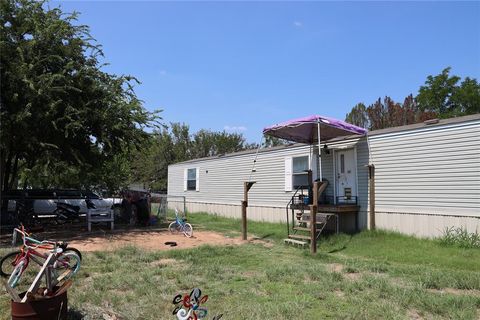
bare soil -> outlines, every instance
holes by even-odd
[[[194,232],[193,238],[188,238],[181,234],[172,234],[166,230],[164,231],[126,232],[119,234],[107,234],[99,236],[93,236],[81,239],[75,239],[69,242],[69,246],[74,247],[82,251],[112,251],[125,246],[132,245],[148,250],[166,250],[192,248],[207,244],[210,245],[236,245],[246,243],[239,238],[229,238],[214,232],[200,231]],[[177,246],[166,245],[165,242],[176,242]]]

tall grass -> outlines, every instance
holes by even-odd
[[[445,246],[456,246],[462,248],[480,248],[480,233],[477,231],[473,232],[469,232],[465,228],[461,227],[447,227],[443,232],[443,236],[438,239],[440,243]]]

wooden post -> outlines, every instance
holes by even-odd
[[[24,304],[27,300],[30,292],[31,293],[35,293],[39,287],[40,285],[41,280],[46,272],[49,272],[49,266],[54,264],[53,263],[55,262],[56,258],[56,253],[54,252],[49,254],[42,267],[36,276],[34,280],[30,286],[28,290],[21,301]]]
[[[313,201],[311,206],[310,204],[310,233],[311,243],[310,241],[311,249],[311,254],[315,254],[317,250],[316,231],[316,218],[318,206],[319,188],[320,182],[317,181],[313,183]]]
[[[256,182],[252,181],[248,182],[244,182],[244,198],[242,202],[242,238],[243,240],[247,240],[247,217],[248,197],[248,193],[250,189]]]
[[[247,210],[248,202],[246,201],[242,201],[242,240],[247,240],[247,219],[246,214],[247,216]]]
[[[369,213],[370,219],[370,224],[369,226],[371,230],[375,230],[375,166],[372,164],[368,166],[369,170],[369,207],[370,215]]]

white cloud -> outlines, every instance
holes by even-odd
[[[234,132],[243,132],[247,130],[248,129],[244,126],[233,126],[225,125],[224,128],[225,131]]]
[[[303,23],[300,21],[294,21],[293,24],[294,27],[299,28],[303,27]]]

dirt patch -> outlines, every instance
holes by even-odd
[[[344,265],[336,263],[331,263],[333,264],[329,264],[328,266],[330,270],[330,271],[335,272],[337,272],[342,273],[344,268]]]
[[[335,272],[343,274],[347,279],[354,281],[359,280],[357,279],[361,278],[362,274],[358,272],[346,272],[345,267],[344,265],[336,263],[331,263],[333,264],[329,264],[328,267],[331,272]]]
[[[195,232],[193,238],[188,238],[181,234],[172,234],[166,230],[164,231],[126,232],[119,234],[106,234],[102,236],[94,236],[84,239],[76,239],[69,242],[69,245],[83,251],[112,251],[128,245],[133,245],[148,250],[166,250],[192,248],[207,244],[210,245],[236,245],[256,241],[253,243],[266,242],[259,240],[253,240],[243,241],[238,238],[229,238],[215,232],[199,231]],[[165,245],[165,242],[176,242],[178,246],[173,246]]]
[[[249,243],[256,244],[260,244],[267,248],[270,248],[274,246],[274,244],[270,242],[265,241],[258,238],[252,238],[248,240]]]
[[[242,272],[242,275],[248,278],[251,278],[256,277],[260,275],[260,273],[256,271],[244,271],[246,272]]]
[[[342,291],[337,289],[333,291],[335,292],[334,293],[336,296],[341,298],[345,296],[345,293]]]
[[[410,319],[423,319],[423,317],[419,314],[417,310],[413,309],[407,311],[407,317]]]
[[[347,279],[354,281],[355,281],[362,277],[361,273],[356,272],[354,273],[346,273],[344,274]]]
[[[480,296],[480,290],[470,289],[462,289],[448,288],[444,288],[442,289],[427,289],[428,292],[436,293],[438,294],[442,294],[446,293],[454,295],[465,295],[476,296]]]
[[[160,266],[173,265],[178,263],[178,261],[174,259],[167,258],[164,258],[154,261],[151,262],[150,265],[155,267]]]

